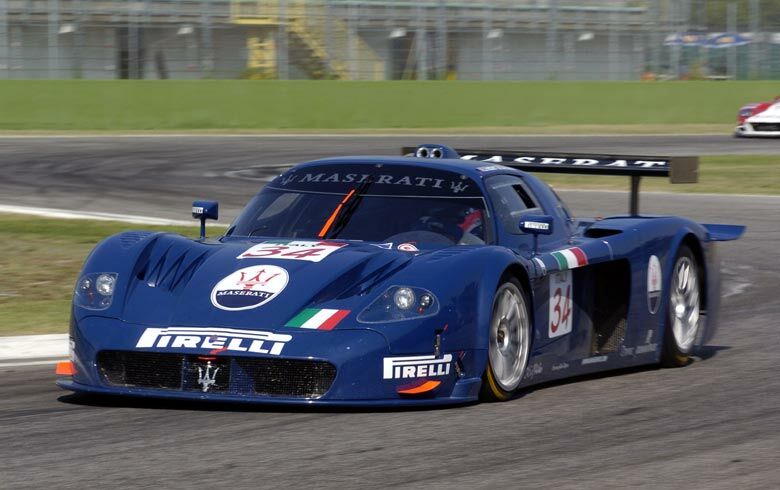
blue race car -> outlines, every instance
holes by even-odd
[[[75,288],[70,329],[71,359],[60,371],[59,387],[78,392],[148,397],[293,404],[398,405],[463,403],[478,400],[506,400],[533,384],[600,371],[645,364],[686,365],[693,349],[713,336],[719,300],[719,271],[714,242],[739,239],[745,227],[726,225],[702,225],[685,218],[643,216],[638,213],[638,186],[642,176],[668,176],[672,182],[696,182],[698,159],[463,150],[426,144],[397,157],[354,157],[319,160],[295,166],[273,180],[247,206],[221,238],[205,238],[205,219],[217,219],[217,202],[196,201],[192,216],[201,220],[200,240],[167,233],[127,232],[106,239],[89,255]],[[632,189],[630,213],[604,219],[574,219],[556,193],[528,171],[629,175]]]

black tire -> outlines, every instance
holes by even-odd
[[[700,314],[702,303],[703,272],[701,266],[690,248],[686,245],[681,245],[676,254],[666,297],[667,311],[661,358],[661,365],[665,367],[681,367],[690,363],[690,355],[701,326],[701,318]],[[683,335],[678,328],[677,335],[674,328],[676,317],[675,309],[673,305],[673,298],[676,294],[679,299],[683,287],[691,287],[692,283],[696,289],[696,300],[691,299],[695,304],[695,314],[692,309],[691,314],[682,315],[687,318],[695,315],[696,319],[695,323],[687,320],[683,325],[689,325],[687,332]],[[681,268],[686,265],[693,266],[687,274],[681,272]]]
[[[519,385],[522,381],[530,356],[532,335],[532,314],[527,292],[520,282],[514,277],[505,277],[497,289],[494,297],[489,328],[488,358],[482,380],[480,395],[480,400],[491,402],[508,400],[515,394]],[[501,335],[499,331],[507,331],[506,325],[513,322],[502,322],[497,320],[501,307],[498,303],[499,299],[508,294],[516,300],[519,329],[526,333],[517,335],[519,349],[515,356],[507,346],[510,342],[508,332]],[[509,386],[502,384],[501,376],[496,376],[496,370],[492,364],[492,356],[500,356],[507,362],[513,362],[514,366],[509,371],[509,377],[518,379],[510,381]],[[506,348],[507,356],[503,356],[499,343]],[[522,323],[523,314],[526,321]],[[505,381],[508,375],[503,375]]]

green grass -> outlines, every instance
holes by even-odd
[[[331,130],[486,128],[499,131],[506,128],[520,128],[630,126],[635,129],[647,124],[672,131],[667,125],[731,125],[739,107],[746,102],[766,100],[777,94],[777,82],[440,82],[241,81],[231,80],[172,81],[21,81],[0,81],[0,130],[79,131],[190,130]]]
[[[762,156],[740,155],[738,156],[707,156],[701,158],[699,180],[698,184],[670,184],[667,179],[655,178],[646,178],[642,180],[641,191],[654,191],[696,193],[759,194],[780,195],[780,156]],[[629,190],[628,177],[600,177],[542,174],[537,174],[556,188],[567,189],[586,189]]]
[[[107,236],[129,229],[138,229],[139,225],[99,221],[63,220],[0,214],[0,242],[3,248],[0,261],[0,335],[66,332],[72,289],[84,260],[94,245]],[[701,165],[700,184],[671,186],[662,179],[643,179],[642,189],[662,191],[766,194],[780,195],[780,156],[730,156],[704,158]],[[628,186],[627,178],[580,177],[538,174],[557,188],[615,189],[626,190]],[[167,230],[194,237],[198,227],[144,227],[146,229]]]
[[[108,236],[128,229],[138,229],[139,225],[99,221],[65,220],[39,218],[19,215],[0,215],[0,242],[4,251],[0,256],[0,335],[6,335],[67,332],[70,300],[77,276],[88,253],[99,241]],[[146,229],[168,230],[191,236],[197,235],[197,227],[144,227]]]

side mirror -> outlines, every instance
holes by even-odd
[[[554,217],[547,215],[537,215],[539,216],[525,217],[519,224],[520,230],[524,233],[536,235],[551,235],[553,232],[553,227]]]
[[[218,220],[219,206],[217,201],[194,201],[192,205],[192,217],[195,219],[199,219],[201,223],[200,236],[201,240],[205,238],[205,221],[209,219]]]

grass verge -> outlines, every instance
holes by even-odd
[[[141,226],[101,221],[61,220],[0,213],[0,243],[4,244],[0,260],[0,336],[67,332],[69,308],[73,286],[85,258],[95,244],[109,235]],[[757,194],[780,194],[780,156],[729,156],[725,157],[705,157],[702,161],[700,183],[691,185],[670,185],[663,179],[644,179],[642,189],[657,191]],[[557,188],[624,190],[628,188],[627,179],[622,177],[587,177],[538,174]],[[197,227],[158,227],[142,226],[146,229],[171,231],[190,236],[197,234]]]
[[[3,253],[0,257],[0,336],[11,335],[54,333],[67,332],[71,297],[77,276],[88,253],[103,238],[122,231],[138,229],[139,225],[100,221],[72,220],[62,220],[6,214],[0,214],[0,242],[3,246]],[[198,231],[197,227],[155,227],[143,226],[144,229],[172,231],[194,237]]]
[[[378,82],[201,80],[197,81],[55,80],[0,80],[0,130],[74,130],[81,131],[250,129],[263,130],[308,130],[453,128],[518,128],[605,125],[693,125],[726,124],[733,122],[738,108],[745,103],[766,100],[776,95],[777,83],[770,81],[707,82],[534,82],[396,81]]]
[[[655,178],[646,178],[642,180],[641,191],[649,191],[694,193],[754,194],[780,195],[780,155],[771,156],[739,155],[737,156],[705,156],[701,158],[699,182],[695,184],[670,184],[667,179]],[[554,174],[537,174],[556,188],[573,189],[629,190],[628,177],[600,177]]]
[[[175,136],[182,135],[205,136],[271,136],[283,134],[308,135],[333,134],[340,135],[483,135],[489,136],[506,135],[518,136],[537,135],[581,135],[585,136],[600,135],[683,135],[687,134],[704,135],[732,135],[735,125],[729,122],[720,124],[676,124],[672,126],[665,124],[616,124],[542,125],[507,127],[483,127],[413,128],[384,128],[296,129],[200,129],[178,130],[6,130],[0,129],[0,137],[17,137],[80,136],[84,137],[133,136]]]

